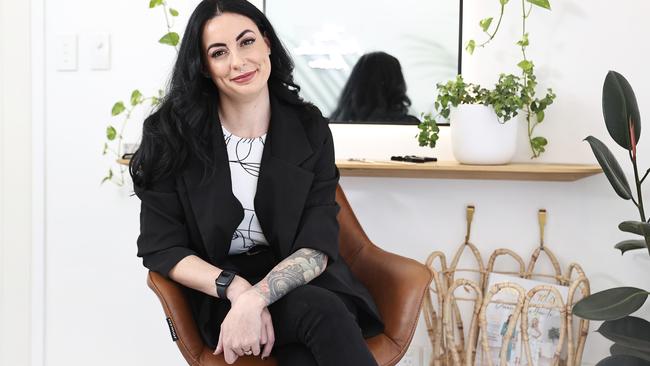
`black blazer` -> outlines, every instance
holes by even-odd
[[[339,258],[337,213],[339,208],[334,198],[340,174],[335,164],[333,140],[327,121],[317,110],[304,110],[271,97],[271,119],[263,153],[254,205],[262,229],[278,262],[287,257],[300,248],[314,248],[328,255],[327,269],[310,283],[337,292],[350,295],[361,310],[359,320],[365,337],[377,334],[383,330],[378,310],[368,291],[352,274],[345,262]],[[213,137],[216,151],[216,171],[212,178],[202,181],[202,168],[198,160],[191,159],[183,173],[156,183],[148,189],[135,185],[135,193],[141,199],[140,232],[138,239],[138,256],[142,257],[144,266],[165,276],[180,260],[189,255],[196,255],[218,267],[228,256],[232,235],[244,216],[243,208],[232,192],[230,172],[227,152],[220,123],[216,122],[218,126]],[[215,318],[208,304],[216,299],[187,288],[191,307],[200,329],[218,326],[205,324]]]

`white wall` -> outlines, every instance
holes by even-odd
[[[30,15],[29,2],[0,0],[0,365],[28,365],[30,361],[30,322],[31,196],[31,159],[30,94],[31,90],[30,69]]]
[[[181,355],[170,340],[162,311],[154,295],[145,286],[145,270],[135,255],[139,205],[136,197],[130,197],[130,189],[98,185],[111,160],[101,156],[105,126],[112,121],[109,112],[114,100],[127,99],[133,87],[150,94],[165,80],[174,51],[154,43],[163,31],[162,14],[147,8],[148,2],[61,0],[47,3],[46,13],[46,208],[46,314],[45,365],[84,365],[89,358],[96,365],[182,365]],[[591,278],[594,290],[624,284],[648,288],[648,254],[632,253],[622,257],[611,248],[615,242],[626,237],[615,229],[619,221],[636,218],[632,205],[617,198],[602,175],[570,183],[513,182],[374,178],[343,178],[341,182],[363,226],[378,246],[422,261],[432,250],[443,250],[450,255],[464,236],[464,207],[470,202],[477,206],[472,240],[486,253],[499,246],[512,247],[526,257],[538,242],[536,211],[543,207],[549,211],[547,241],[565,266],[571,261],[580,261]],[[620,70],[633,84],[643,112],[650,98],[643,62],[649,52],[642,36],[650,32],[650,27],[643,17],[650,6],[643,0],[621,2],[615,7],[603,0],[584,1],[553,1],[554,12],[532,14],[530,55],[537,64],[539,77],[555,89],[559,99],[547,112],[547,120],[540,129],[550,141],[549,150],[540,161],[590,163],[595,162],[582,138],[590,134],[607,139],[600,111],[600,89],[607,69]],[[339,158],[356,157],[383,159],[392,154],[432,154],[430,150],[417,147],[415,127],[363,126],[333,126]],[[511,52],[517,20],[509,16],[499,40],[465,60],[464,72],[479,81],[493,80],[505,65],[516,63],[517,52]],[[88,37],[95,32],[111,33],[113,58],[111,71],[89,71]],[[70,33],[79,35],[79,71],[61,73],[55,70],[56,36]],[[474,31],[479,19],[494,11],[492,2],[466,1],[467,31]],[[585,360],[594,363],[606,353],[606,342],[596,334],[590,334]],[[451,159],[447,128],[434,154],[443,159]],[[640,152],[642,167],[650,165],[642,157],[650,155],[650,148],[641,139]],[[428,345],[423,326],[419,328],[413,344]],[[178,2],[177,7],[185,17],[194,2]],[[137,121],[126,132],[130,140],[138,139]],[[517,160],[528,160],[524,139]]]

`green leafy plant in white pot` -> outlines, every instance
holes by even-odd
[[[514,143],[516,147],[517,122],[506,123],[509,119],[514,119],[521,111],[526,122],[529,144],[533,158],[539,157],[545,150],[548,140],[544,137],[535,135],[534,130],[544,120],[546,108],[553,103],[556,96],[550,88],[542,98],[536,98],[537,81],[534,71],[534,63],[527,57],[526,50],[530,43],[526,23],[534,6],[550,10],[549,0],[521,0],[522,10],[522,36],[516,43],[522,51],[522,59],[517,65],[521,71],[521,75],[501,74],[494,88],[489,90],[475,84],[467,84],[459,77],[445,84],[438,84],[438,95],[434,105],[437,115],[425,115],[419,129],[418,139],[421,146],[435,147],[439,130],[436,122],[442,119],[451,121],[452,147],[455,158],[462,163],[475,164],[501,164],[508,163],[514,154]],[[499,0],[501,12],[494,28],[493,17],[482,19],[479,25],[488,38],[478,46],[475,40],[470,40],[465,49],[471,54],[478,48],[484,47],[494,39],[501,25],[505,8],[510,0]],[[488,127],[482,127],[483,122],[487,123]],[[497,151],[499,146],[502,151]]]

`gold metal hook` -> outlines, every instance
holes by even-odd
[[[544,237],[547,214],[546,209],[540,209],[538,212],[538,218],[540,230],[540,246],[543,250],[544,246]]]
[[[466,210],[467,230],[465,240],[465,244],[469,243],[470,236],[471,232],[471,227],[475,210],[475,207],[472,205],[468,205]]]

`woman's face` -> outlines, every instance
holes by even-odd
[[[207,21],[203,29],[202,41],[203,57],[205,70],[218,88],[220,93],[234,99],[246,99],[257,96],[267,85],[271,70],[270,55],[270,44],[267,38],[262,35],[254,22],[245,16],[233,13],[224,13]]]

